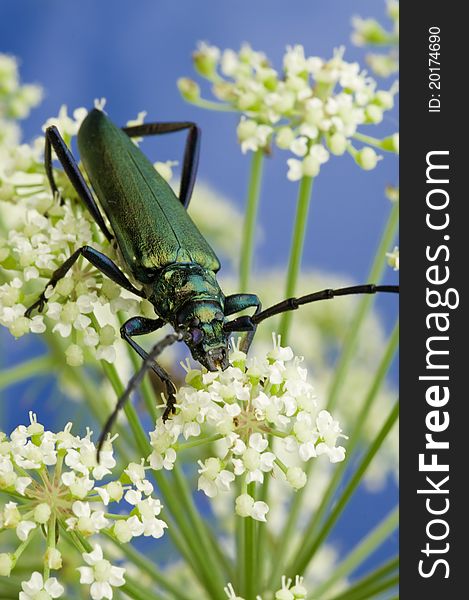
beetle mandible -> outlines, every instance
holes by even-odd
[[[165,385],[167,400],[163,421],[175,410],[175,387],[169,375],[155,360],[165,347],[177,341],[185,341],[194,359],[210,371],[228,368],[228,340],[232,332],[244,332],[241,349],[248,352],[258,323],[270,317],[297,308],[302,305],[343,295],[383,292],[398,293],[398,286],[369,284],[320,291],[297,298],[289,298],[263,311],[257,295],[241,293],[225,296],[220,288],[216,278],[221,262],[186,212],[195,182],[199,155],[200,129],[192,122],[157,122],[119,128],[100,109],[92,109],[80,126],[77,139],[82,163],[101,206],[110,224],[109,228],[72,154],[55,126],[46,128],[44,158],[47,177],[54,196],[60,194],[53,175],[52,156],[53,148],[72,185],[106,238],[117,250],[133,279],[142,286],[139,290],[110,258],[90,246],[80,247],[55,271],[38,300],[26,310],[25,315],[29,317],[35,309],[42,311],[46,302],[45,290],[50,286],[54,287],[81,256],[122,287],[151,302],[159,318],[153,319],[137,316],[128,319],[121,328],[121,336],[143,359],[142,368],[133,376],[102,431],[98,448],[100,448],[120,409],[132,391],[139,383],[147,369],[151,368]],[[151,162],[133,142],[131,138],[175,132],[187,129],[179,197],[157,172]],[[169,322],[176,333],[167,335],[148,353],[132,338],[156,331]],[[241,316],[230,321],[226,318],[248,308],[255,308],[253,316]]]

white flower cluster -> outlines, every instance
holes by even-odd
[[[90,430],[84,438],[71,434],[71,422],[59,434],[44,430],[34,414],[30,413],[30,425],[17,427],[9,437],[0,432],[0,491],[20,502],[9,501],[0,506],[0,530],[14,530],[21,544],[16,554],[0,554],[0,575],[9,575],[25,546],[41,528],[55,532],[59,525],[72,534],[85,538],[105,532],[124,544],[137,536],[162,537],[167,524],[158,517],[162,509],[161,502],[152,497],[153,485],[146,479],[143,464],[130,463],[120,478],[100,483],[111,474],[116,464],[113,454],[111,437],[107,440],[101,452],[99,465],[96,459],[96,447],[92,441]],[[88,566],[80,568],[81,582],[91,584],[91,597],[95,600],[113,597],[110,586],[123,585],[123,569],[113,566],[103,558],[101,549],[97,544],[92,552],[82,554]],[[60,586],[54,581],[45,581],[34,573],[30,581],[23,583],[23,598],[37,598],[31,593],[44,589],[53,597],[47,586],[58,592]],[[56,546],[55,535],[48,535],[44,561],[47,569],[61,569],[63,556]],[[126,501],[127,506],[119,505],[120,512],[105,512],[107,505],[121,502]],[[93,569],[100,571],[93,577]]]
[[[149,302],[124,291],[84,260],[77,261],[67,275],[45,293],[48,300],[43,313],[37,313],[30,319],[24,315],[26,309],[37,300],[54,271],[76,250],[85,245],[90,245],[119,261],[112,248],[99,230],[94,225],[90,215],[80,202],[75,201],[76,194],[67,179],[57,170],[56,175],[64,201],[62,205],[53,197],[46,179],[42,155],[43,140],[30,146],[23,145],[20,153],[17,145],[3,148],[9,159],[4,162],[4,172],[0,176],[0,201],[8,202],[9,210],[14,213],[5,238],[0,238],[0,266],[8,278],[0,287],[0,324],[5,325],[16,338],[29,332],[42,333],[48,328],[71,341],[64,354],[69,365],[78,366],[84,363],[84,352],[89,351],[98,359],[114,362],[116,357],[117,331],[119,324],[116,313],[121,310],[154,317],[153,309]],[[55,124],[68,143],[88,112],[83,108],[75,110],[72,117],[68,115],[66,108],[62,107],[58,118],[50,119],[44,127]]]
[[[356,16],[352,20],[352,24],[354,28],[351,38],[353,43],[358,46],[391,47],[390,51],[386,53],[370,53],[366,56],[366,60],[369,66],[375,74],[381,77],[388,77],[398,71],[399,67],[397,47],[399,43],[399,0],[387,0],[387,15],[391,21],[391,29],[387,30],[374,18],[364,18]]]
[[[305,486],[306,476],[302,468],[285,464],[279,457],[280,452],[292,455],[305,462],[324,453],[332,463],[344,460],[346,450],[336,444],[338,438],[343,437],[338,422],[326,411],[319,408],[312,385],[307,381],[307,371],[289,347],[282,348],[279,339],[275,335],[273,349],[262,357],[249,358],[234,345],[230,357],[231,366],[223,372],[207,372],[186,366],[188,386],[179,389],[176,396],[177,413],[165,423],[159,418],[154,431],[150,433],[153,451],[149,458],[150,465],[155,469],[172,469],[179,449],[184,448],[184,440],[203,435],[209,441],[217,441],[217,454],[200,462],[198,487],[209,497],[214,497],[220,492],[228,491],[236,477],[241,477],[243,492],[236,498],[236,512],[241,516],[264,521],[269,507],[265,502],[255,500],[248,490],[248,484],[262,483],[266,474],[282,478],[295,490]],[[190,447],[198,444],[194,441],[185,443]]]
[[[295,581],[282,575],[282,588],[274,593],[274,600],[302,600],[306,599],[308,593],[303,583],[303,578],[299,576],[296,576]],[[235,591],[231,583],[224,588],[224,590],[228,600],[244,600],[243,597],[236,595]],[[262,600],[262,596],[257,595],[255,600]]]
[[[40,102],[42,95],[42,91],[40,86],[29,84],[21,84],[19,80],[18,63],[16,59],[12,56],[0,53],[0,144],[7,140],[11,141],[17,139],[19,132],[17,128],[11,121],[15,119],[22,119],[28,116],[30,110]]]
[[[315,177],[319,172],[321,165],[328,161],[331,155],[341,155],[348,151],[360,167],[366,170],[373,169],[381,158],[372,146],[384,150],[398,152],[396,135],[380,140],[359,136],[358,126],[381,123],[384,112],[393,108],[397,88],[393,87],[387,91],[377,89],[377,83],[356,63],[348,63],[343,58],[343,48],[337,50],[329,61],[316,56],[306,57],[302,45],[288,46],[283,59],[283,74],[272,67],[263,53],[255,51],[245,44],[238,53],[228,49],[222,52],[216,47],[201,43],[194,55],[194,65],[199,74],[211,81],[213,94],[222,102],[210,102],[200,97],[200,91],[196,82],[185,78],[178,80],[178,86],[185,99],[202,107],[236,111],[242,114],[237,130],[238,138],[243,152],[264,149],[267,153],[273,144],[294,154],[296,158],[288,159],[288,179],[295,181],[305,176]],[[354,147],[352,139],[368,143],[360,149]]]

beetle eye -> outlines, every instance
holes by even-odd
[[[200,344],[203,339],[204,335],[204,332],[200,329],[196,328],[191,331],[192,339],[192,341],[195,345]]]
[[[217,311],[214,316],[215,320],[222,321],[224,320],[224,315],[221,311]]]
[[[194,317],[191,321],[190,324],[191,327],[198,327],[200,323],[200,319],[198,317]]]

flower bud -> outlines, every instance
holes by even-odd
[[[33,518],[35,522],[41,524],[45,524],[49,519],[51,514],[51,510],[50,506],[46,503],[38,504],[34,510]]]
[[[123,489],[122,484],[118,481],[113,481],[106,485],[106,489],[109,495],[110,500],[113,501],[118,502],[122,499],[123,493]]]
[[[337,132],[327,137],[327,144],[331,153],[337,156],[343,155],[347,148],[347,143],[348,145],[347,139],[342,133]]]
[[[279,148],[284,149],[288,149],[294,140],[295,139],[295,135],[290,127],[285,126],[280,128],[275,137],[276,144]]]
[[[375,168],[378,162],[381,158],[375,151],[372,147],[365,147],[358,151],[355,156],[355,159],[358,165],[365,170],[371,170]]]
[[[12,554],[8,553],[0,553],[0,576],[9,577],[12,569],[14,568],[15,564]]]
[[[193,53],[193,60],[196,71],[203,77],[208,79],[212,79],[216,73],[216,69],[220,56],[220,51],[217,47],[208,45],[202,42],[199,46],[198,50]]]
[[[200,88],[198,84],[194,81],[188,78],[178,78],[177,84],[179,91],[184,99],[189,102],[196,102],[200,97]]]
[[[109,324],[108,324],[101,328],[99,335],[100,343],[104,345],[112,345],[115,340],[116,335],[115,334],[115,330],[113,326]]]
[[[57,570],[62,568],[62,556],[59,550],[55,548],[48,548],[45,555],[45,564],[51,569]]]
[[[75,344],[71,344],[65,352],[66,361],[68,365],[73,366],[81,366],[84,361],[84,357],[82,348]]]
[[[250,495],[246,494],[242,494],[236,498],[235,505],[235,509],[237,514],[242,517],[250,517],[254,503],[254,499]]]
[[[304,471],[299,467],[292,467],[287,470],[286,477],[288,482],[292,488],[296,490],[301,489],[305,485],[307,481],[307,477]]]

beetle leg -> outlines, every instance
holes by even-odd
[[[36,302],[25,311],[25,316],[29,318],[33,310],[37,308],[41,313],[47,300],[45,293],[49,286],[54,287],[61,278],[62,279],[81,255],[85,258],[98,269],[116,283],[125,289],[132,292],[140,297],[144,297],[144,293],[133,286],[133,285],[125,276],[115,263],[105,255],[89,246],[83,246],[74,252],[54,273]]]
[[[225,317],[251,307],[256,307],[253,317],[261,311],[262,306],[258,297],[253,294],[236,294],[225,297]],[[245,332],[240,343],[240,350],[247,353],[250,347],[256,331],[256,326],[254,325],[248,330],[244,330]],[[236,329],[231,329],[231,327],[226,327],[231,331],[241,331]],[[234,322],[238,321],[237,318]]]
[[[188,129],[188,133],[186,141],[184,155],[179,194],[179,199],[186,209],[189,204],[195,182],[198,164],[201,132],[195,123],[191,122],[154,122],[122,128],[130,137],[141,137],[149,135],[156,135],[170,133]]]
[[[45,136],[45,148],[44,157],[46,174],[53,193],[59,196],[59,192],[53,174],[51,148],[53,148],[69,179],[77,193],[91,214],[93,218],[109,242],[114,238],[105,224],[103,217],[85,180],[72,154],[55,126],[51,126],[46,129]]]
[[[124,392],[118,400],[113,412],[108,419],[101,432],[97,448],[97,455],[99,463],[99,454],[106,437],[109,432],[110,432],[120,410],[123,406],[134,389],[139,385],[147,370],[157,364],[155,360],[167,346],[183,339],[182,333],[173,333],[168,335],[155,345],[152,349],[149,354],[145,353],[144,359],[140,369],[131,377]],[[159,328],[158,322],[165,323],[160,319],[153,320],[141,318],[142,324],[142,330],[146,327],[151,327],[152,322],[154,327]],[[163,421],[166,421],[165,417],[168,406],[163,415]],[[133,319],[130,319],[127,323],[139,318],[137,317]]]
[[[120,330],[121,336],[141,357],[155,373],[166,387],[166,407],[163,416],[163,421],[167,420],[170,414],[175,412],[175,398],[176,388],[169,375],[154,359],[149,360],[149,354],[138,344],[132,338],[133,336],[144,335],[156,331],[167,323],[162,318],[153,319],[137,316],[131,318],[124,323]]]

